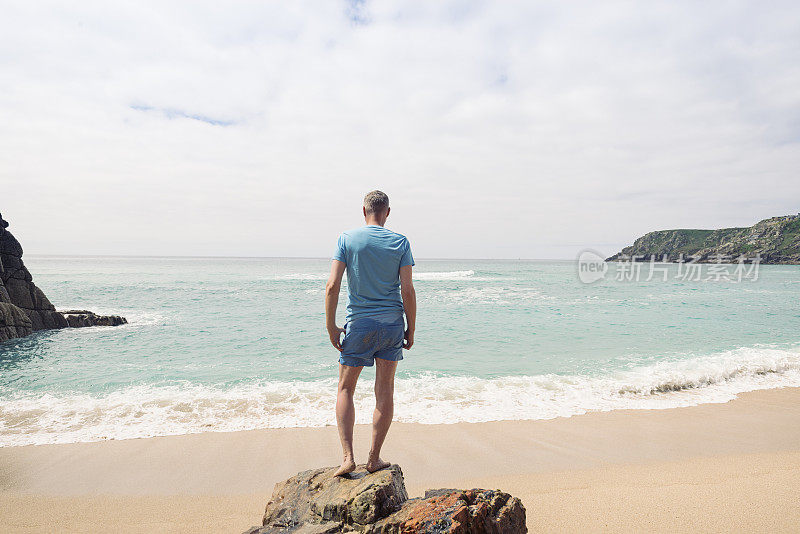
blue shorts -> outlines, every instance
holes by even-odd
[[[342,349],[339,360],[341,364],[349,366],[374,366],[374,358],[379,358],[391,361],[403,360],[402,349],[405,328],[403,320],[387,323],[371,318],[355,318],[347,322],[344,327],[345,335],[342,344]]]

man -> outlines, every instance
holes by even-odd
[[[339,476],[353,471],[356,467],[353,450],[353,429],[355,418],[353,396],[358,378],[364,366],[376,366],[375,392],[376,402],[373,418],[371,449],[365,467],[370,473],[391,465],[380,458],[380,451],[393,418],[394,377],[398,361],[403,359],[402,350],[413,347],[416,315],[416,297],[412,281],[412,267],[414,263],[408,239],[383,227],[390,212],[388,195],[378,190],[367,193],[363,204],[364,226],[341,234],[333,259],[325,297],[327,328],[332,345],[340,351],[338,392],[336,406],[337,423],[343,451],[343,462],[334,475]],[[342,277],[346,269],[348,284],[348,299],[345,329],[336,326],[336,313]]]

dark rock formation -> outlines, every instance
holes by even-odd
[[[751,227],[741,228],[729,228],[713,230],[686,229],[655,231],[636,239],[633,245],[610,257],[606,261],[649,261],[653,255],[656,261],[665,260],[671,262],[693,260],[698,263],[734,263],[740,258],[747,262],[758,256],[761,264],[800,264],[800,215],[791,215],[762,220]]]
[[[68,310],[59,312],[63,315],[67,322],[69,327],[107,326],[116,326],[128,323],[125,318],[117,315],[101,316],[87,310]]]
[[[371,474],[360,468],[346,477],[333,477],[334,467],[304,471],[276,486],[264,514],[262,526],[250,528],[245,534],[277,534],[281,533],[312,534],[355,532],[374,534],[446,533],[457,534],[517,534],[527,532],[524,507],[520,500],[500,491],[476,489],[466,490],[444,489],[427,491],[424,498],[408,499],[400,466],[393,465],[388,468]]]
[[[127,323],[125,318],[117,316],[99,316],[90,312],[82,311],[58,312],[41,290],[32,281],[32,276],[23,263],[22,258],[23,251],[21,245],[7,229],[9,225],[0,214],[0,342],[13,338],[26,336],[37,330],[71,327],[103,325],[115,325]]]

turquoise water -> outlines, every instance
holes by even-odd
[[[724,401],[745,390],[800,384],[800,266],[760,266],[757,281],[690,281],[676,278],[677,266],[669,266],[669,280],[616,281],[613,264],[605,279],[593,284],[580,283],[575,262],[443,260],[420,260],[414,271],[420,311],[415,345],[398,368],[396,419],[426,423],[545,418],[618,408],[655,408]],[[329,344],[324,326],[323,289],[330,261],[318,259],[25,257],[35,281],[59,309],[76,308],[126,315],[130,325],[51,331],[0,344],[0,445],[80,441],[283,426],[316,426],[335,423],[332,411],[338,355]],[[359,422],[370,420],[370,369],[358,391]],[[343,290],[339,308],[340,323],[346,298]]]

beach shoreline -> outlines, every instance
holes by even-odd
[[[560,530],[567,527],[664,530],[679,523],[690,527],[700,502],[709,509],[698,523],[700,530],[729,530],[745,524],[752,529],[789,530],[800,518],[790,503],[800,501],[800,387],[747,392],[727,403],[658,410],[621,410],[539,421],[505,421],[446,425],[394,424],[385,447],[386,458],[402,466],[411,496],[435,487],[496,487],[520,497],[528,510],[528,529]],[[200,528],[206,531],[237,532],[258,523],[274,484],[302,470],[336,464],[339,455],[336,427],[271,429],[84,443],[0,448],[0,531],[32,531],[50,528],[67,531],[117,530],[182,532]],[[369,426],[356,426],[357,460],[366,458]],[[661,516],[672,521],[658,526],[653,521]],[[623,503],[637,503],[625,513]],[[772,513],[754,515],[753,508]]]

